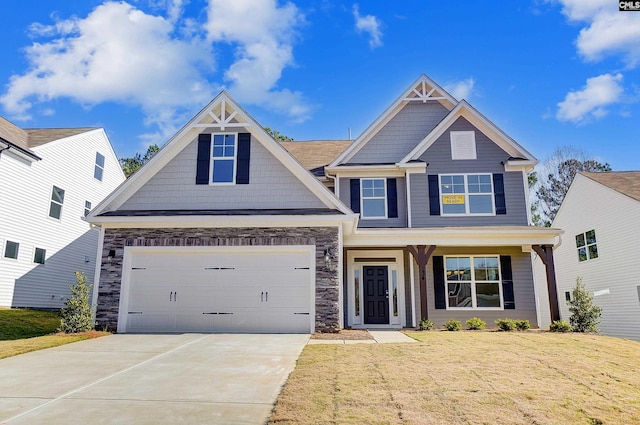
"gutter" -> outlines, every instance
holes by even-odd
[[[30,151],[20,147],[4,139],[0,139],[0,145],[4,145],[4,149],[0,149],[0,154],[5,151],[12,149],[19,156],[31,161],[43,159]]]

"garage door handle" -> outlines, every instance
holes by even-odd
[[[170,303],[172,300],[173,296],[173,292],[170,292]]]
[[[264,302],[264,292],[261,292],[261,302]]]
[[[174,301],[177,301],[177,290],[174,294]]]
[[[268,292],[265,292],[265,302],[268,302]]]

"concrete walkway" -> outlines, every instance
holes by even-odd
[[[368,333],[375,339],[361,340],[344,340],[340,339],[334,340],[310,339],[307,344],[309,345],[326,344],[364,344],[387,343],[407,343],[418,342],[400,331],[390,330],[369,330]]]
[[[89,340],[0,360],[0,424],[58,425],[155,424],[264,424],[270,415],[274,402],[308,339],[308,335],[187,334],[169,335],[143,335],[123,334]]]

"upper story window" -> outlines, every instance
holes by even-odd
[[[7,240],[6,243],[5,247],[4,256],[6,258],[17,259],[18,257],[19,247],[19,243]]]
[[[53,186],[52,192],[49,212],[49,216],[53,218],[60,219],[61,215],[64,198],[65,191],[63,189]]]
[[[92,208],[92,203],[89,201],[85,201],[84,214],[85,218],[89,214]]]
[[[447,308],[503,308],[501,285],[498,256],[456,256],[454,257],[445,257],[445,276],[447,292]]]
[[[373,179],[360,179],[361,193],[361,214],[363,219],[383,219],[387,218],[387,200],[386,179],[382,178],[377,178]]]
[[[34,256],[33,262],[39,264],[45,264],[46,253],[45,249],[35,247]]]
[[[452,160],[470,160],[477,159],[475,135],[475,131],[450,131],[451,153]]]
[[[105,157],[101,154],[97,152],[96,155],[94,172],[94,176],[97,180],[102,181],[103,177],[104,168],[105,162]]]
[[[592,230],[576,235],[576,245],[578,254],[578,258],[580,262],[586,261],[592,259],[598,258],[598,254],[596,238],[595,230]]]
[[[458,174],[456,175],[440,175],[440,192],[442,211],[442,215],[494,215],[494,200],[492,174]]]
[[[234,184],[236,173],[236,134],[213,134],[211,169],[211,183],[219,183]]]

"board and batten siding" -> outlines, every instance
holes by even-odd
[[[420,158],[428,164],[426,174],[410,174],[412,227],[484,226],[519,225],[528,226],[528,218],[525,187],[522,172],[505,172],[503,163],[508,160],[509,154],[503,150],[464,118],[460,116],[429,148]],[[429,204],[428,175],[445,174],[462,174],[465,173],[501,173],[504,177],[504,184],[507,215],[485,216],[465,216],[459,217],[430,215]],[[451,160],[450,131],[475,131],[477,159],[473,160]]]
[[[409,102],[354,155],[348,162],[353,164],[364,163],[396,163],[403,158],[450,112],[438,102],[431,101],[426,103],[418,102]]]
[[[90,201],[93,208],[125,179],[120,166],[103,130],[98,129],[42,145],[32,150],[43,159],[30,164],[6,152],[0,155],[0,181],[14,183],[4,185],[0,207],[0,306],[51,308],[60,308],[70,294],[68,286],[75,282],[75,271],[83,271],[91,283],[94,277],[99,232],[82,220],[86,201]],[[64,201],[60,220],[49,217],[49,209],[53,185],[65,190]],[[105,156],[105,164],[102,182],[94,178],[96,151]],[[4,258],[4,249],[7,240],[19,243],[18,260]],[[46,260],[44,265],[33,263],[35,248],[46,249]]]
[[[405,178],[399,177],[396,180],[398,218],[379,219],[366,219],[360,218],[357,226],[361,228],[390,227],[407,227],[407,212],[406,189]],[[352,179],[343,177],[339,179],[339,199],[350,208],[351,202],[350,197],[351,193],[350,188],[350,180]]]
[[[637,221],[640,216],[640,202],[619,193],[581,175],[577,175],[552,226],[564,229],[563,242],[555,251],[555,260],[559,302],[562,319],[568,320],[570,316],[568,305],[565,299],[565,291],[573,291],[577,277],[581,277],[586,288],[594,298],[594,303],[602,308],[602,316],[599,326],[600,332],[606,335],[640,340],[640,295],[637,290],[640,283],[640,226]],[[575,235],[595,229],[598,252],[598,258],[579,262],[575,239]]]
[[[464,327],[465,321],[473,317],[477,317],[485,321],[489,328],[495,327],[494,321],[505,317],[517,320],[529,320],[532,327],[537,327],[536,303],[531,258],[530,253],[524,252],[519,248],[499,247],[476,248],[462,247],[443,247],[435,250],[432,256],[443,256],[486,255],[511,255],[515,309],[511,310],[456,309],[451,310],[443,309],[435,309],[435,303],[433,265],[433,258],[427,263],[427,294],[429,319],[436,323],[439,329],[445,321],[453,318],[462,322]],[[418,267],[414,267],[414,280],[416,297],[414,307],[416,312],[420,312],[420,295]]]
[[[147,182],[121,206],[118,210],[168,210],[245,209],[327,208],[309,189],[276,158],[251,136],[250,183],[245,185],[196,185],[197,138],[189,144],[161,170]]]

